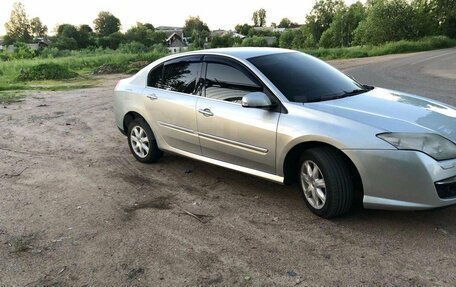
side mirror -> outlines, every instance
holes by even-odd
[[[269,98],[265,93],[261,92],[251,92],[253,93],[246,94],[242,99],[242,106],[246,108],[254,108],[269,109],[273,107],[274,106]]]

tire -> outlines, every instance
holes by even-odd
[[[299,163],[298,177],[301,188],[304,201],[308,208],[315,214],[324,218],[331,218],[344,215],[349,211],[353,204],[353,199],[355,191],[353,180],[350,173],[349,168],[343,157],[336,150],[326,147],[319,147],[307,150],[302,153]]]
[[[145,120],[141,118],[137,118],[131,122],[128,128],[127,139],[128,137],[128,144],[133,155],[137,160],[143,163],[155,163],[162,157],[163,153],[158,147],[155,137],[150,127]]]

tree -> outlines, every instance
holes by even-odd
[[[254,26],[257,27],[264,27],[266,24],[266,10],[262,8],[253,13],[252,20],[254,22]]]
[[[234,39],[232,35],[227,34],[222,36],[217,35],[213,37],[212,36],[211,42],[210,44],[211,48],[216,48],[231,47],[233,46],[235,42],[235,37]]]
[[[419,29],[416,29],[419,25],[415,12],[411,5],[405,0],[386,0],[382,1],[376,1],[367,11],[367,17],[362,21],[354,32],[355,43],[360,44],[378,45],[390,41],[396,41],[404,39],[417,39],[420,35]]]
[[[295,31],[291,30],[286,30],[282,33],[281,34],[279,40],[279,45],[281,48],[285,48],[289,49],[293,48],[293,41],[295,37]]]
[[[188,37],[189,35],[191,38],[191,42],[195,48],[202,48],[208,37],[209,37],[210,31],[206,23],[203,22],[198,16],[196,17],[190,16],[185,22],[185,24],[183,28],[183,32],[184,36]]]
[[[78,35],[76,39],[76,40],[78,44],[79,48],[87,48],[91,46],[95,46],[96,44],[94,33],[92,29],[89,25],[85,24],[79,26],[78,31]]]
[[[120,31],[121,23],[119,19],[109,12],[103,11],[98,14],[98,17],[94,20],[95,30],[96,32],[102,36],[108,36],[112,34]]]
[[[435,20],[438,25],[438,32],[442,34],[452,38],[456,38],[456,1],[452,0],[430,0],[431,4],[433,7],[432,14]]]
[[[57,27],[57,33],[53,40],[58,43],[52,46],[55,46],[60,49],[65,50],[73,50],[86,48],[90,46],[94,46],[96,44],[93,31],[91,27],[85,24],[78,27],[70,24],[62,24]]]
[[[261,9],[259,10],[258,11],[259,25],[262,27],[266,26],[266,11],[265,9]]]
[[[93,29],[88,25],[87,24],[83,24],[79,26],[79,31],[85,33],[89,34],[93,33]]]
[[[318,43],[323,32],[329,28],[337,11],[341,9],[345,6],[343,0],[320,0],[316,2],[316,3],[310,13],[306,18],[306,24],[309,28],[312,34],[314,42]]]
[[[78,31],[77,27],[71,24],[62,24],[57,27],[57,32],[56,36],[59,37],[65,37],[72,38],[76,40],[78,37]]]
[[[434,16],[435,7],[434,5],[435,1],[431,0],[413,0],[411,4],[413,8],[416,19],[417,26],[416,28],[419,32],[419,37],[422,37],[435,34],[438,30],[439,26],[439,22]]]
[[[324,48],[339,47],[347,47],[351,45],[353,41],[353,34],[354,30],[358,27],[359,23],[364,19],[366,15],[365,8],[361,2],[357,2],[348,7],[341,7],[336,13],[334,17],[333,21],[328,29],[324,31],[320,39],[319,45]]]
[[[7,38],[9,43],[4,44],[11,44],[17,41],[24,42],[28,42],[32,39],[31,30],[31,25],[24,8],[23,3],[17,2],[13,4],[13,9],[10,16],[10,20],[5,24],[5,28],[7,33]]]
[[[57,27],[56,34],[56,35],[52,40],[52,46],[57,48],[60,50],[77,50],[79,47],[77,39],[79,38],[79,32],[76,26],[69,24],[62,24]]]
[[[39,17],[36,17],[30,20],[30,22],[32,35],[37,38],[42,38],[47,36],[48,29],[47,26],[42,23]]]
[[[249,31],[249,30],[253,27],[248,24],[239,24],[235,26],[235,31],[240,34],[243,35],[248,35]]]
[[[59,50],[76,50],[79,48],[78,45],[77,41],[73,38],[68,37],[64,36],[59,36],[61,37],[55,37],[51,43],[51,47],[54,47],[58,49]]]
[[[119,48],[120,44],[121,44],[125,42],[125,36],[120,32],[115,32],[111,34],[112,35],[101,37],[98,40],[99,47],[100,46],[104,48],[107,48],[115,50],[118,48]]]
[[[291,24],[291,20],[287,18],[283,18],[280,22],[278,26],[280,28],[290,28]]]
[[[293,30],[289,29],[285,30],[280,36],[279,41],[279,45],[281,48],[298,49],[296,50],[307,48],[314,47],[314,44],[312,40],[312,35],[303,26],[302,28]]]
[[[152,24],[147,24],[149,23],[143,24],[138,22],[135,26],[131,27],[125,34],[125,37],[128,42],[133,42],[133,41],[141,43],[147,47],[149,47],[153,45],[158,43],[157,40],[155,29]]]
[[[151,42],[153,46],[160,45],[161,45],[165,44],[166,38],[166,33],[162,32],[158,32],[156,31],[151,35],[150,42]]]

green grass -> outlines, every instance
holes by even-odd
[[[357,58],[395,54],[415,52],[425,51],[437,49],[456,47],[456,40],[441,36],[437,36],[435,37],[428,37],[415,41],[410,41],[404,40],[388,43],[378,46],[363,46],[340,48],[317,49],[309,50],[302,50],[309,54],[325,60],[336,59],[340,59]]]
[[[131,70],[130,65],[135,62],[144,61],[151,62],[166,55],[162,53],[154,52],[135,54],[131,54],[112,51],[106,51],[107,52],[81,53],[75,52],[70,56],[58,58],[39,58],[8,61],[0,62],[0,91],[15,90],[50,90],[73,89],[86,87],[90,87],[96,84],[96,80],[89,76],[98,68],[103,65],[114,65],[119,68],[117,72],[125,73]],[[61,65],[70,71],[78,73],[80,76],[75,79],[43,82],[44,81],[19,81],[18,78],[22,71],[29,70],[39,65],[49,63]]]

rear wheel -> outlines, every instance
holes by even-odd
[[[352,178],[348,166],[340,154],[331,148],[323,147],[309,149],[303,152],[300,159],[299,170],[299,176],[302,193],[305,203],[312,212],[319,216],[326,218],[336,217],[346,214],[353,204],[354,186]]]
[[[158,147],[155,137],[150,127],[144,119],[138,118],[131,122],[128,128],[128,143],[131,151],[135,158],[139,161],[145,163],[153,163],[158,161],[161,157],[163,153]]]

